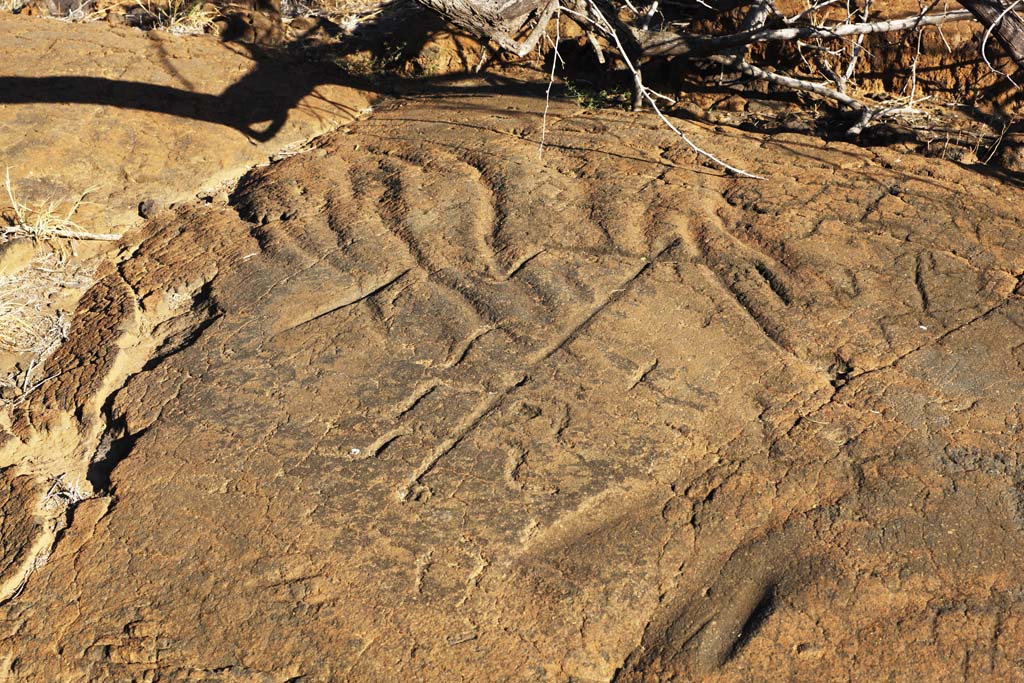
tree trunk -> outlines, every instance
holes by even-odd
[[[538,12],[550,4],[549,0],[418,0],[419,3],[440,14],[457,26],[483,38],[492,39],[507,50],[515,41],[515,37],[522,29],[531,13]]]
[[[992,34],[1006,50],[1009,55],[1020,68],[1024,69],[1024,20],[1012,9],[1008,10],[1000,0],[959,0],[959,3],[975,15],[984,26],[991,27],[996,24],[992,30]]]

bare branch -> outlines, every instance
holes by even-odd
[[[541,12],[534,27],[525,41],[518,45],[514,52],[518,57],[523,57],[531,51],[545,31],[548,23],[558,7],[558,0],[549,0],[546,6]]]
[[[837,83],[838,91],[846,93],[846,85],[853,77],[855,73],[857,63],[863,49],[863,43],[866,34],[860,34],[857,39],[853,47],[852,55],[845,71]],[[862,19],[867,23],[871,4],[871,0],[865,0],[864,8],[861,13]]]
[[[722,55],[711,55],[709,60],[732,68],[745,75],[772,83],[787,89],[809,92],[837,102],[845,106],[858,111],[863,111],[869,109],[866,105],[844,93],[823,84],[769,72],[751,64],[739,58]]]
[[[687,33],[659,31],[643,32],[633,28],[633,33],[642,48],[644,57],[667,56],[684,56],[699,57],[726,52],[730,49],[765,42],[838,38],[850,36],[901,31],[953,22],[970,20],[973,16],[966,9],[949,12],[874,22],[861,22],[828,27],[804,26],[746,31],[724,36],[703,36]]]
[[[984,25],[989,28],[993,27],[992,32],[1018,66],[1024,69],[1024,22],[1018,14],[1012,10],[1016,3],[1009,8],[1004,7],[999,0],[959,0],[960,4],[967,8]]]
[[[757,179],[764,179],[764,177],[756,175],[728,164],[709,152],[696,145],[692,140],[681,131],[662,113],[655,100],[646,87],[640,83],[639,88],[640,92],[663,123],[678,136],[695,152],[713,162],[722,168],[739,176]],[[639,71],[631,61],[624,47],[618,34],[611,26],[594,2],[594,0],[590,0],[590,8],[598,23],[603,25],[603,29],[608,32],[615,43],[622,59],[630,71],[638,78]]]

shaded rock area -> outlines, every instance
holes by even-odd
[[[112,262],[128,254],[137,243],[131,232],[145,219],[152,219],[177,203],[224,195],[250,167],[296,151],[316,136],[369,113],[371,95],[345,86],[337,70],[269,58],[256,48],[224,44],[211,37],[185,37],[96,24],[79,24],[0,13],[0,180],[5,186],[0,193],[0,318],[0,404],[6,407],[49,376],[38,375],[39,363],[62,338],[64,324],[85,288],[113,268]],[[89,241],[60,246],[49,240],[60,230],[102,236],[129,234],[123,242]],[[50,448],[32,462],[36,474],[65,459],[64,449]],[[78,391],[62,386],[70,402]],[[89,353],[108,353],[102,345]],[[0,467],[12,463],[0,457]]]
[[[4,35],[0,74],[0,165],[9,169],[17,199],[33,207],[56,202],[63,212],[88,191],[74,218],[83,225],[106,232],[120,232],[113,227],[129,225],[171,203],[194,198],[196,193],[235,179],[256,163],[366,113],[369,103],[365,94],[344,86],[337,73],[312,64],[294,65],[263,59],[257,49],[222,43],[211,36],[186,39],[159,31],[143,32],[126,27],[112,28],[102,24],[76,24],[0,13],[0,34]]]
[[[146,223],[137,247],[83,297],[67,342],[47,364],[61,375],[14,409],[3,455],[5,465],[59,456],[84,472],[99,497],[74,505],[50,555],[0,607],[0,660],[9,679],[29,681],[534,681],[1021,680],[1024,669],[1024,511],[1021,426],[1024,421],[1024,252],[1019,189],[955,163],[788,134],[768,136],[698,128],[694,137],[768,181],[731,179],[695,163],[693,154],[653,118],[551,103],[543,157],[538,154],[544,99],[469,93],[407,101],[317,140],[313,148],[247,174],[227,199],[181,206]],[[33,503],[26,497],[1,528],[21,539]]]

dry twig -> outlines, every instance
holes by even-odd
[[[687,144],[693,151],[711,161],[722,168],[741,177],[764,179],[762,177],[731,165],[696,144],[680,130],[663,114],[658,106],[653,92],[642,83],[639,70],[630,59],[618,33],[599,9],[593,0],[589,0],[589,7],[592,14],[596,19],[597,26],[614,41],[620,57],[624,62],[628,70],[633,74],[638,91],[649,104],[661,121]]]

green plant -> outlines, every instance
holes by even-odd
[[[599,109],[612,107],[625,108],[629,102],[629,94],[623,86],[616,86],[610,89],[598,88],[586,81],[565,79],[566,93],[581,107],[587,109]]]
[[[338,66],[350,74],[363,77],[388,75],[397,73],[405,64],[408,47],[407,43],[403,42],[394,43],[386,42],[378,50],[361,52],[347,56],[338,62]]]

